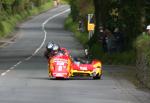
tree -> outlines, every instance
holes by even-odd
[[[120,27],[123,31],[126,36],[126,41],[129,41],[127,42],[126,43],[126,47],[128,48],[132,47],[132,44],[136,37],[141,34],[142,30],[142,21],[143,13],[142,13],[144,6],[144,1],[142,0],[93,0],[95,9],[96,24],[96,28],[95,33],[91,42],[92,43],[94,42],[98,33],[98,27],[101,25],[105,27],[110,28],[112,31],[115,26],[120,26]],[[113,8],[117,8],[119,13],[118,15],[117,22],[113,22],[113,20],[110,14],[110,12]],[[117,24],[120,23],[122,24]]]
[[[114,1],[112,0],[93,0],[95,9],[95,15],[96,23],[95,32],[93,37],[90,42],[90,47],[96,40],[97,42],[96,38],[97,40],[97,36],[99,32],[99,26],[103,26],[106,27],[107,25],[107,21],[108,21],[110,16],[109,13],[112,8],[112,5]]]
[[[137,37],[137,36],[141,34],[143,26],[142,28],[143,23],[142,25],[142,20],[144,8],[144,1],[142,0],[125,0],[127,1],[122,0],[120,6],[120,13],[121,17],[120,18],[122,19],[124,27],[124,32],[126,35],[126,48],[130,49],[131,48],[134,41]]]

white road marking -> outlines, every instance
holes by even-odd
[[[1,76],[7,75],[6,74],[6,72],[2,73],[1,72]]]
[[[16,67],[10,67],[12,68],[8,68],[11,70],[12,70]]]
[[[23,60],[27,61],[31,59],[34,55],[36,55],[41,48],[42,48],[45,43],[47,35],[47,31],[45,29],[45,25],[51,20],[58,16],[70,11],[70,9],[68,9],[66,10],[61,12],[48,18],[47,20],[42,23],[42,29],[44,32],[44,39],[40,46],[38,47],[32,55],[32,56],[28,57],[25,59]],[[11,67],[7,70],[5,72],[1,73],[1,76],[4,76],[9,72],[22,63],[22,61],[19,61],[19,62],[15,64],[15,65]]]
[[[19,61],[16,65],[20,65],[22,62],[23,61]]]
[[[14,69],[14,68],[22,63],[22,61],[19,61],[19,62],[15,64],[15,65],[11,67],[7,70],[5,72],[1,73],[1,76],[4,76],[9,72]]]
[[[33,57],[31,56],[25,59],[25,61],[27,61],[31,59]],[[33,54],[32,53],[32,55],[33,55]]]
[[[5,76],[9,71],[10,73],[10,69],[6,70],[5,72],[1,73],[1,76]]]
[[[37,48],[33,54],[33,56],[37,54],[40,49],[42,48],[45,43],[47,35],[47,31],[45,29],[45,25],[51,20],[58,16],[70,11],[70,9],[68,9],[64,11],[50,17],[44,22],[42,24],[42,29],[44,32],[44,39],[40,46]]]
[[[22,62],[23,61],[19,61],[18,63],[13,66],[14,67],[15,67],[21,64]]]
[[[10,72],[10,70],[7,70],[6,73]]]

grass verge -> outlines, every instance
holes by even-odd
[[[85,46],[88,41],[88,33],[86,32],[80,32],[78,29],[78,23],[77,22],[73,22],[72,18],[71,17],[70,15],[66,20],[65,23],[65,28],[69,30],[74,33],[75,37],[79,40],[79,42]]]
[[[113,64],[118,65],[135,65],[136,57],[136,52],[133,50],[120,52],[116,53],[115,51],[115,53],[111,53],[111,54],[103,52],[102,47],[99,43],[95,43],[91,48],[91,51],[90,51],[92,55],[92,58],[96,58],[102,60],[103,63],[107,64],[111,65],[109,64],[115,65]]]
[[[34,7],[33,9],[26,11],[24,11],[18,14],[12,15],[8,15],[10,16],[6,15],[4,16],[4,20],[0,20],[0,38],[5,38],[9,36],[10,36],[11,33],[14,29],[18,23],[26,19],[30,16],[36,15],[53,7],[53,2],[50,2],[46,3],[43,5],[39,7]]]

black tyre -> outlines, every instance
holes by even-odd
[[[101,75],[98,74],[92,78],[95,80],[101,79]]]

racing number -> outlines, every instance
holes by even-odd
[[[59,66],[58,69],[58,71],[62,71],[62,66]]]
[[[80,67],[80,70],[87,70],[87,67]]]

